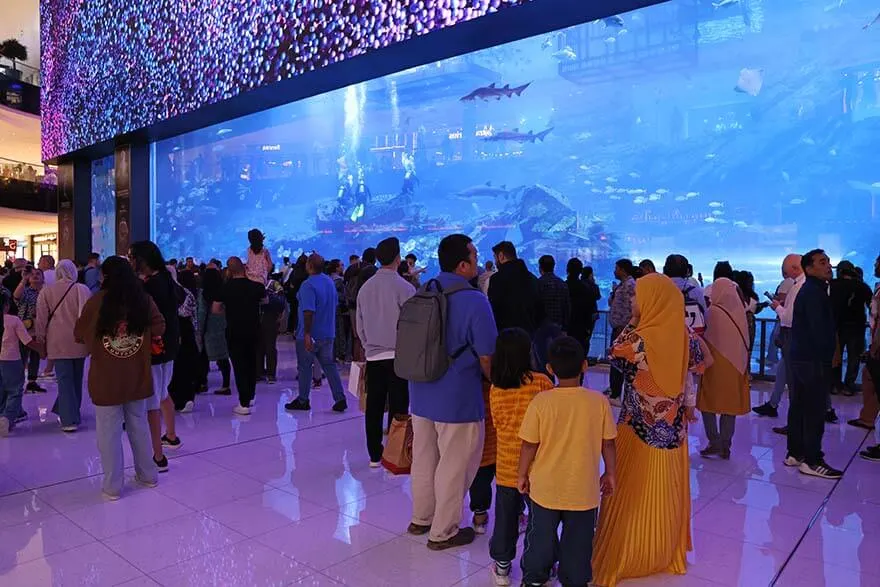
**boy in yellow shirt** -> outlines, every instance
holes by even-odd
[[[542,586],[549,580],[551,569],[558,557],[558,578],[563,587],[583,587],[592,580],[591,558],[594,529],[601,494],[611,494],[615,486],[615,447],[616,429],[609,400],[600,392],[584,389],[579,382],[587,367],[584,350],[576,340],[570,337],[563,337],[550,344],[548,370],[560,380],[556,389],[539,393],[528,406],[519,435],[523,442],[520,458],[518,488],[532,500],[522,559],[523,586]],[[605,465],[605,474],[600,477],[600,455]],[[563,525],[562,538],[558,538],[559,523]]]

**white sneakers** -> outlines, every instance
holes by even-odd
[[[245,407],[240,405],[236,405],[233,409],[233,413],[237,415],[246,416],[251,414],[251,410],[249,407]]]
[[[193,412],[194,408],[194,402],[192,401],[188,401],[180,411],[180,413],[189,413]]]

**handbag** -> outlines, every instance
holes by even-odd
[[[413,432],[411,415],[396,415],[392,421],[386,444],[381,461],[384,468],[394,475],[409,474],[411,470],[413,455]]]
[[[348,392],[358,401],[360,410],[366,412],[366,363],[362,362],[352,362],[348,380]]]

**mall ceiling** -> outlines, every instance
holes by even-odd
[[[40,117],[0,105],[0,159],[7,159],[31,164],[38,168],[42,167],[41,163],[40,132]]]

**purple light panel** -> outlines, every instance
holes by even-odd
[[[174,0],[142,0],[124,3],[117,0],[41,0],[42,79],[42,154],[46,160],[284,79],[414,37],[531,0],[205,0],[197,2]]]

